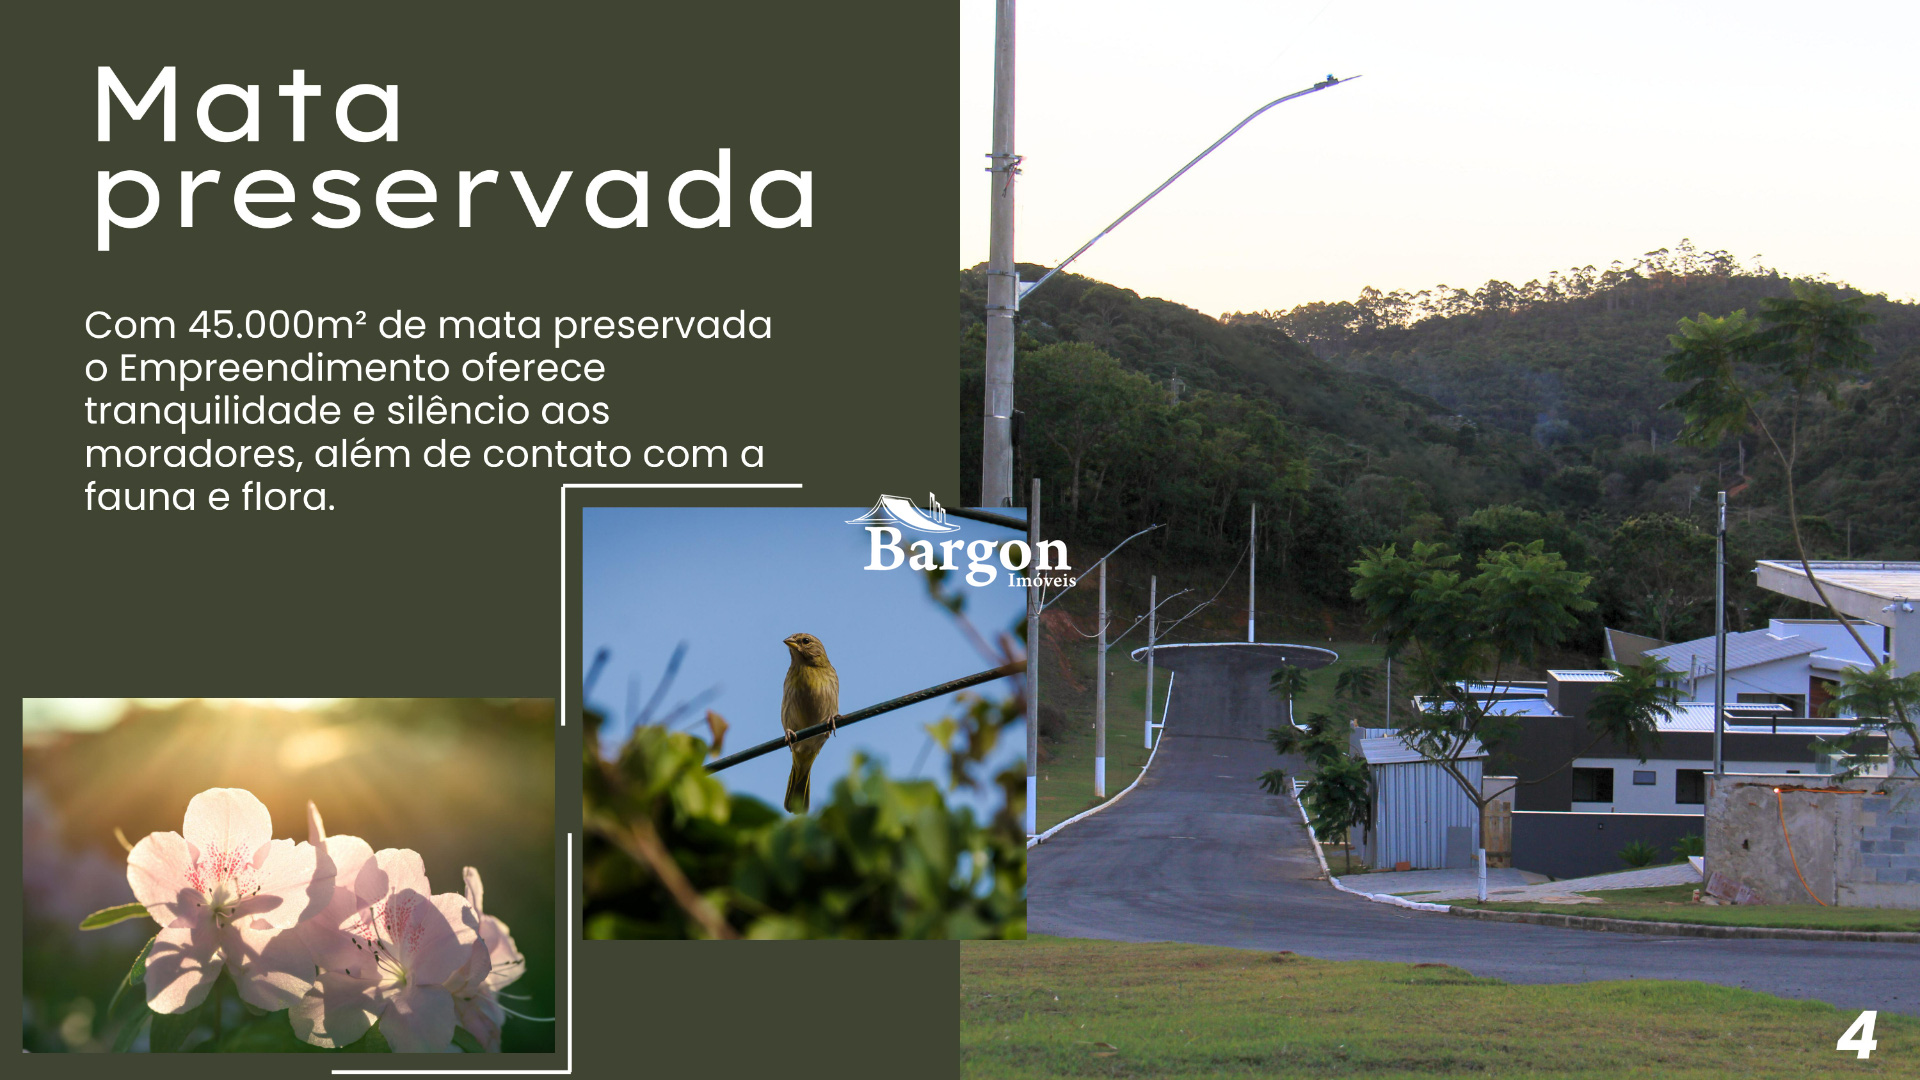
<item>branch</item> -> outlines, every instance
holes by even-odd
[[[1027,662],[1020,660],[896,698],[795,731],[787,736],[770,740],[710,763],[706,767],[709,773],[721,771],[789,745],[789,738],[795,742],[826,734],[838,727],[843,727],[933,698],[947,695],[972,686],[1026,672]]]
[[[695,888],[667,850],[650,820],[643,819],[636,822],[621,822],[622,828],[598,830],[611,839],[630,857],[647,865],[685,913],[696,921],[711,937],[719,939],[736,939],[740,936]]]

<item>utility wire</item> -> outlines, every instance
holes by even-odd
[[[843,727],[933,698],[942,696],[979,684],[1022,673],[1027,670],[1027,663],[1022,660],[911,693],[836,718],[831,722],[822,722],[791,733],[792,741],[796,742],[828,733],[838,727]],[[784,735],[714,761],[706,766],[709,773],[717,772],[790,745]]]

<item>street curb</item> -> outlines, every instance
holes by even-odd
[[[1098,813],[1117,803],[1144,779],[1164,738],[1164,734],[1161,740],[1156,740],[1147,761],[1132,783],[1100,804],[1060,822],[1041,833],[1027,839],[1026,846],[1029,850],[1047,841],[1067,826]],[[1169,672],[1167,694],[1165,701],[1169,703],[1176,673]]]
[[[1501,911],[1449,905],[1446,909],[1451,915],[1487,921],[1522,923],[1588,930],[1668,936],[1714,938],[1782,939],[1833,942],[1837,941],[1920,944],[1920,932],[1838,931],[1792,928],[1748,927],[1632,920],[1538,912]]]
[[[1332,875],[1308,815],[1298,796],[1296,788],[1293,798],[1300,813],[1311,846],[1322,869],[1324,878],[1337,890],[1370,901],[1409,909],[1444,913],[1450,909],[1447,905],[1413,901],[1389,894],[1372,893],[1352,888],[1343,884],[1337,876]]]

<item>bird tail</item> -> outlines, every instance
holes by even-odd
[[[810,773],[813,760],[811,754],[804,757],[795,753],[791,768],[784,803],[785,807],[790,813],[803,814],[808,811],[810,799]]]

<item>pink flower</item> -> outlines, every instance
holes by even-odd
[[[458,1024],[473,1035],[485,1050],[498,1053],[501,1048],[501,1029],[508,1011],[498,1002],[498,992],[525,974],[525,960],[516,947],[507,924],[483,911],[483,885],[477,868],[465,867],[464,872],[466,903],[477,920],[478,936],[485,955],[477,954],[452,988]]]
[[[367,909],[385,894],[385,875],[377,867],[373,850],[363,839],[348,835],[327,836],[317,806],[308,802],[309,842],[316,854],[313,896],[325,898],[324,905],[312,910],[296,925],[285,930],[241,928],[242,956],[229,958],[232,965],[253,977],[254,993],[249,1002],[268,1011],[286,1010],[301,1001],[318,977],[319,957],[326,955],[341,932],[339,927],[352,916]]]
[[[319,977],[288,1013],[296,1034],[309,1043],[338,1048],[361,1038],[377,1021],[391,1049],[400,1052],[450,1052],[457,1013],[451,988],[469,983],[474,965],[487,963],[476,916],[460,894],[432,894],[420,855],[408,849],[383,849],[355,873],[356,894],[375,897],[370,905],[348,913],[314,950]]]
[[[272,839],[270,812],[250,791],[217,787],[194,796],[186,810],[182,833],[150,833],[128,854],[127,877],[136,899],[161,926],[144,969],[148,1004],[154,1012],[173,1014],[188,1011],[203,1002],[222,969],[231,965],[243,999],[263,1009],[285,1008],[259,965],[248,965],[247,933],[260,932],[260,939],[295,925],[307,914],[320,910],[334,894],[332,881],[315,881],[316,853],[311,844]]]

